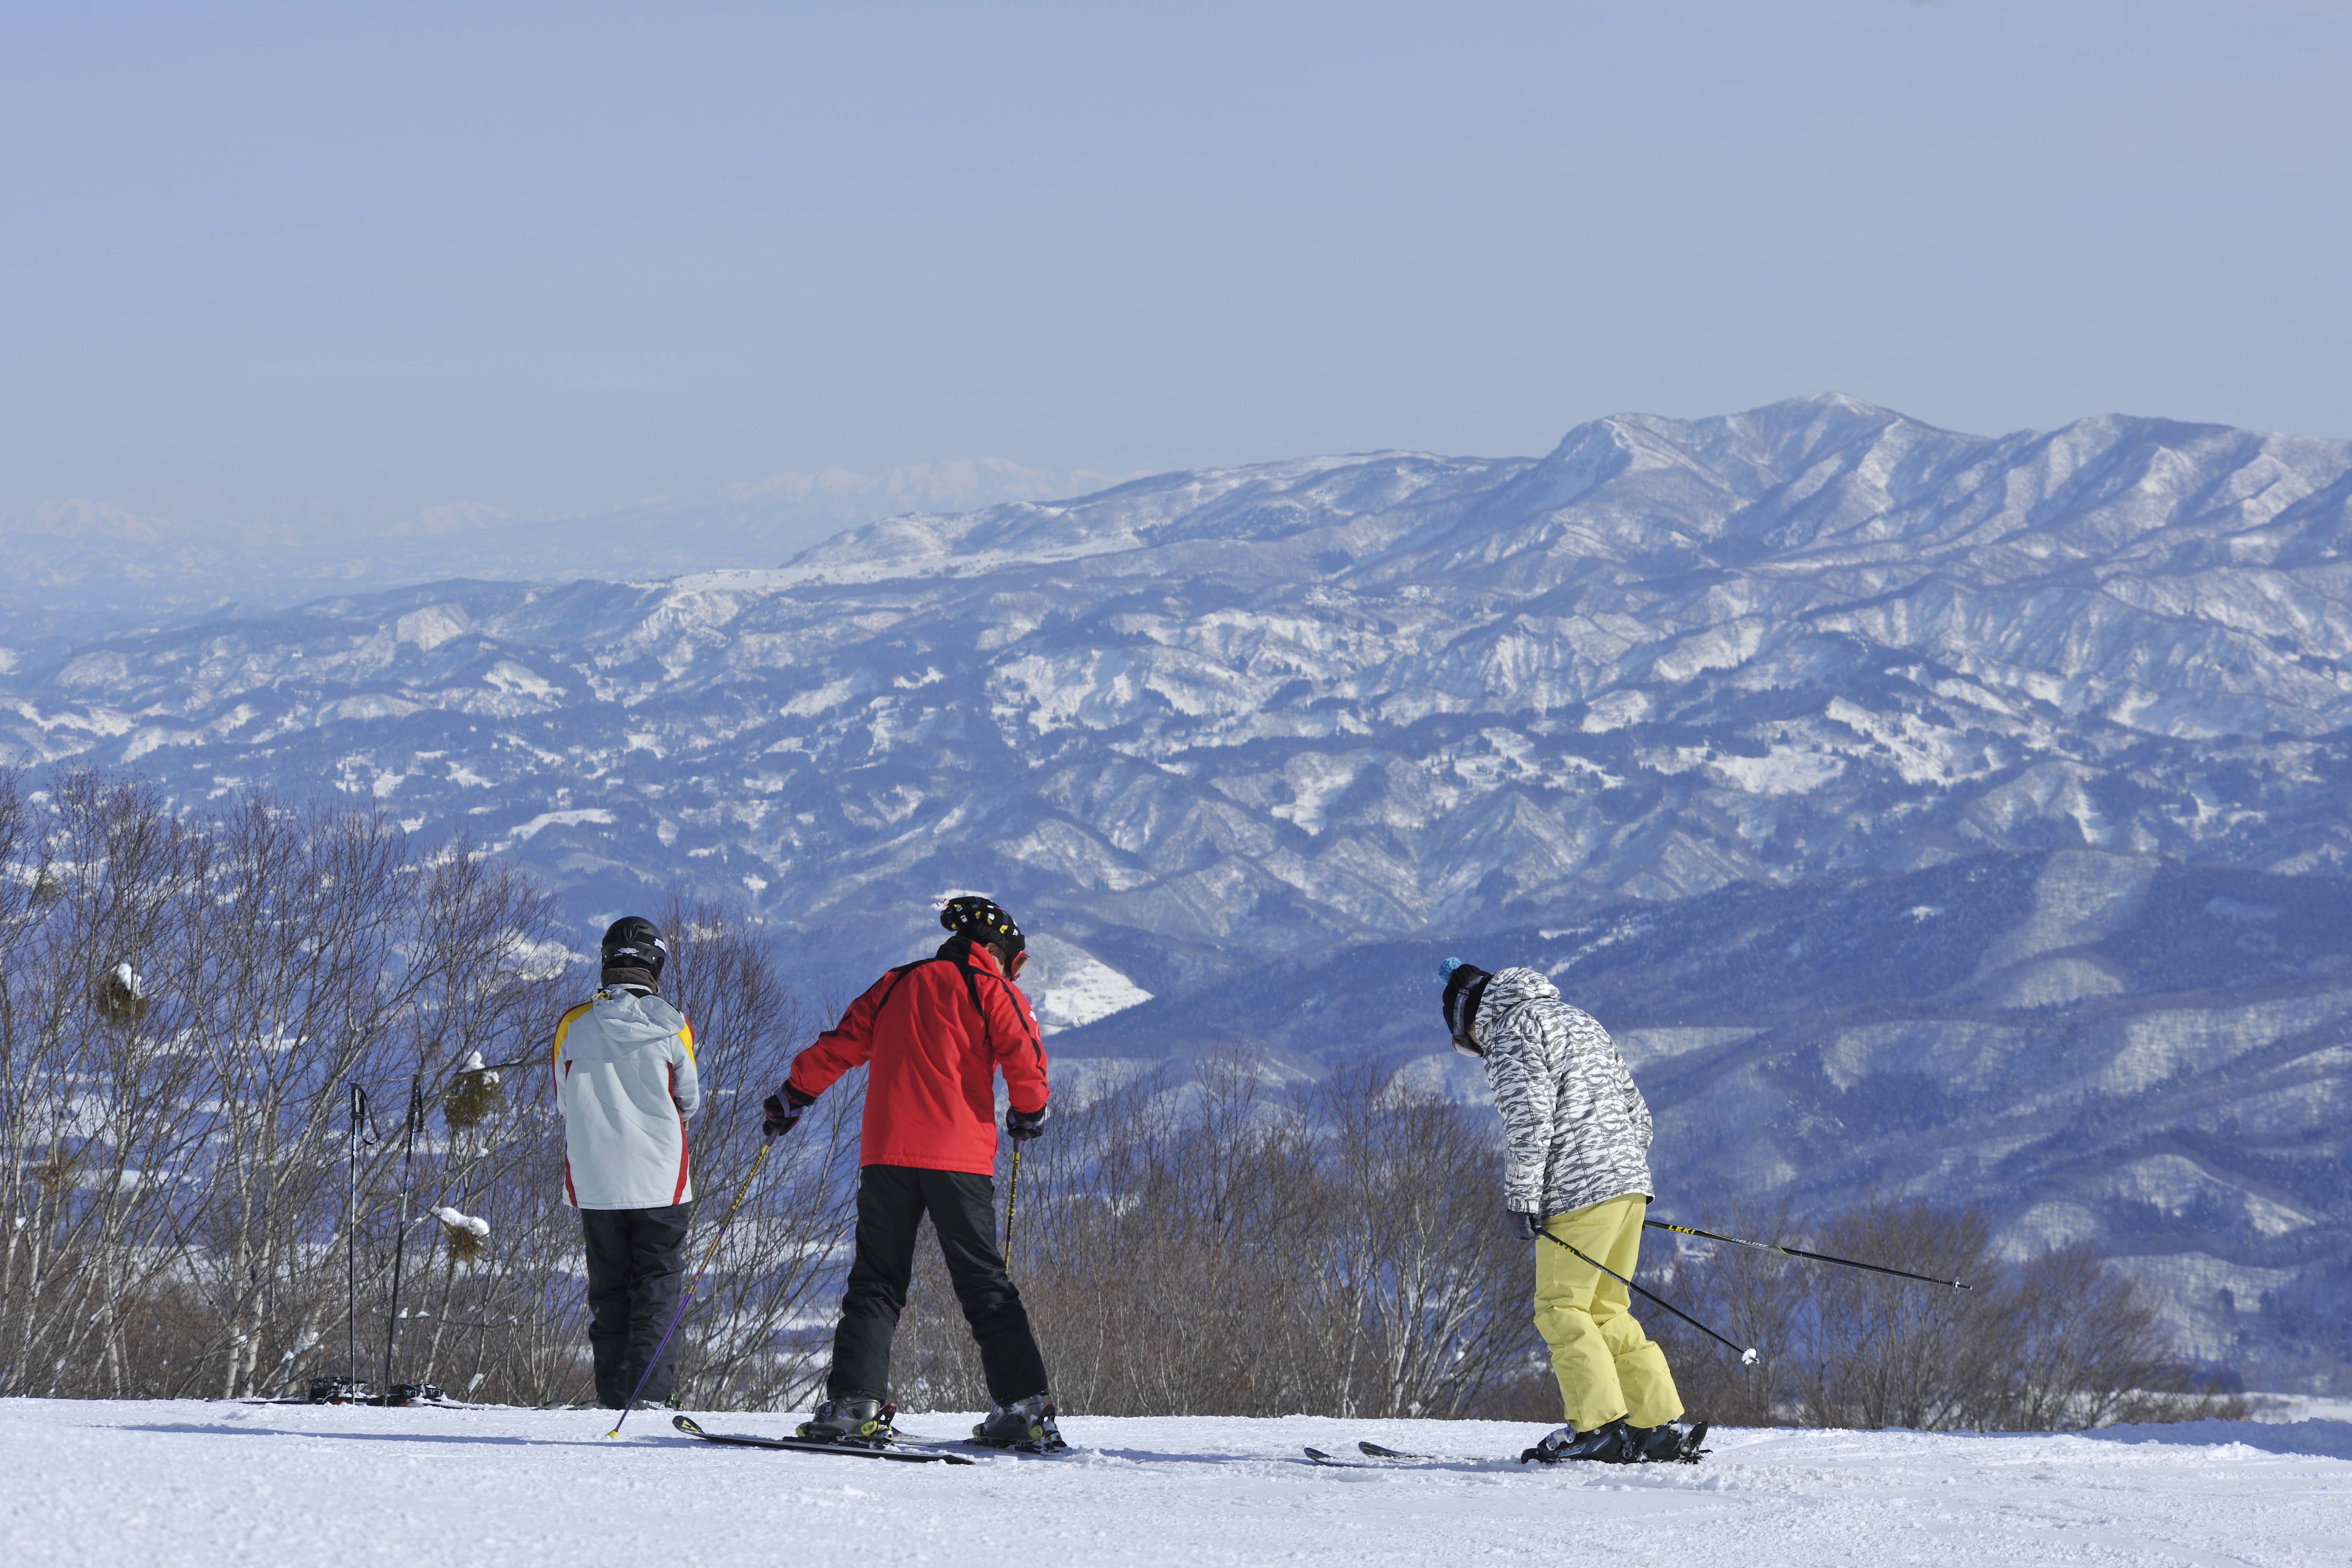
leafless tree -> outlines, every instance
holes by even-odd
[[[1524,1351],[1528,1331],[1521,1307],[1528,1295],[1523,1248],[1496,1219],[1493,1182],[1496,1161],[1491,1131],[1452,1103],[1410,1087],[1361,1059],[1341,1069],[1309,1096],[1309,1112],[1325,1133],[1323,1181],[1332,1189],[1318,1258],[1321,1319],[1341,1339],[1333,1361],[1342,1378],[1336,1403],[1341,1415],[1451,1416],[1463,1414]]]
[[[2014,1266],[1998,1260],[1983,1216],[1912,1202],[1867,1204],[1808,1232],[1780,1211],[1740,1210],[1702,1220],[1702,1226],[1971,1283],[1967,1292],[1731,1247],[1685,1243],[1659,1288],[1680,1306],[1762,1351],[1762,1364],[1751,1370],[1668,1317],[1645,1315],[1645,1325],[1667,1347],[1686,1405],[1723,1423],[1927,1429],[2072,1430],[2119,1420],[2175,1420],[2242,1413],[2242,1404],[2199,1394],[2134,1287],[2087,1245],[2057,1248]]]
[[[562,1130],[542,1068],[556,1016],[593,989],[593,971],[555,942],[547,898],[505,863],[458,841],[425,858],[381,815],[247,797],[208,813],[173,806],[142,782],[81,774],[37,797],[0,778],[0,931],[11,966],[0,1000],[0,1392],[239,1395],[285,1392],[310,1375],[390,1369],[395,1380],[449,1382],[483,1398],[572,1401],[587,1394],[579,1223],[563,1201]],[[853,1088],[769,1161],[685,1339],[692,1377],[727,1399],[787,1400],[806,1387],[808,1300],[835,1267],[857,1110]],[[781,1077],[801,1016],[756,931],[709,910],[678,911],[681,998],[701,1024],[709,1100],[693,1131],[704,1194],[733,1194],[751,1169],[761,1095]],[[424,1111],[413,1139],[404,1123],[413,1093]],[[373,1112],[353,1127],[354,1085]],[[488,1224],[443,1225],[435,1209]]]
[[[186,1165],[206,1137],[195,1068],[184,1047],[184,1017],[170,998],[156,996],[139,967],[176,927],[175,897],[199,865],[197,847],[145,786],[69,777],[47,799],[28,801],[10,779],[0,797],[1,923],[5,926],[11,973],[0,994],[0,1056],[5,1058],[8,1097],[4,1132],[10,1232],[0,1279],[0,1386],[12,1392],[131,1392],[134,1376],[127,1305],[170,1274],[179,1257],[169,1244],[188,1180]]]

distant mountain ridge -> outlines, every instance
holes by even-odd
[[[877,474],[840,468],[780,473],[696,496],[656,496],[587,513],[520,516],[480,501],[462,500],[407,509],[164,487],[125,498],[0,504],[0,533],[17,567],[0,585],[0,609],[19,618],[96,615],[110,624],[143,623],[228,606],[285,607],[325,594],[377,591],[458,577],[533,582],[616,577],[638,581],[719,567],[763,564],[859,521],[924,507],[978,507],[1014,499],[1042,499],[1117,478],[1081,470],[1034,468],[998,457],[903,465]]]
[[[1542,459],[1381,453],[1158,476],[1077,498],[872,521],[775,565],[641,583],[449,584],[187,620],[133,636],[12,641],[0,679],[0,739],[23,763],[129,763],[189,796],[250,784],[308,793],[323,779],[436,837],[461,831],[541,868],[589,925],[681,879],[743,900],[788,931],[819,984],[845,985],[929,941],[932,895],[984,887],[1054,941],[1034,972],[1071,1058],[1186,1049],[1233,1030],[1220,1002],[1370,944],[1560,931],[1631,906],[1706,908],[1766,889],[1842,920],[1841,882],[2087,853],[2156,887],[2165,865],[2329,879],[2352,869],[2352,445],[2119,416],[1994,438],[1950,433],[1833,395],[1700,421],[1624,415],[1580,426]],[[2019,968],[1993,950],[2027,918],[1944,942],[1943,962],[2010,978],[1966,1005],[2031,1035],[2122,1005],[2109,959],[2062,953]],[[2204,1011],[2255,1040],[2263,985],[2249,967]],[[2352,1198],[2296,1187],[2284,1199],[2324,1235]],[[1652,1017],[1699,1017],[1705,974],[1646,1005]],[[2346,1092],[2323,1041],[2302,1115]],[[2342,1133],[2312,1135],[2317,1171],[2343,1157]]]

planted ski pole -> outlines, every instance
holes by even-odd
[[[1974,1288],[1959,1279],[1947,1279],[1879,1265],[1842,1258],[1778,1244],[1767,1243],[1719,1235],[1701,1229],[1654,1220],[1644,1220],[1645,1226],[1678,1234],[1763,1250],[1769,1250],[1821,1262],[1949,1287],[1957,1290],[1967,1290]]]
[[[401,1213],[399,1227],[395,1234],[395,1247],[380,1402],[388,1405],[394,1402],[393,1373],[405,1237],[410,1222],[411,1175],[415,1141],[425,1116],[420,1074],[412,1079],[412,1090],[407,1108],[402,1169]]]
[[[689,1278],[677,1310],[625,1405],[613,1428],[603,1436],[608,1439],[618,1438],[623,1425],[655,1368],[660,1364],[664,1350],[696,1294],[702,1279],[711,1266],[730,1226],[752,1186],[775,1141],[772,1135],[764,1141],[695,1274]]]
[[[345,1394],[355,1397],[358,1387],[356,1342],[356,1241],[358,1175],[361,1142],[364,1132],[372,1144],[375,1140],[370,1131],[366,1095],[363,1088],[355,1079],[350,1083],[350,1127],[347,1166],[347,1373]]]
[[[1570,1253],[1652,1302],[1738,1353],[1743,1365],[1755,1365],[1759,1359],[1759,1352],[1754,1347],[1743,1347],[1673,1306],[1656,1295],[1596,1260],[1573,1245],[1552,1234],[1548,1227],[1538,1225],[1536,1235],[1568,1249]]]

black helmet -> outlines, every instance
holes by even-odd
[[[601,962],[607,979],[619,969],[643,971],[657,986],[667,954],[667,947],[656,925],[643,917],[630,915],[614,921],[607,928],[601,943]]]
[[[1489,973],[1454,958],[1444,959],[1441,972],[1444,984],[1441,1005],[1454,1047],[1465,1056],[1483,1057],[1486,1053],[1476,1042],[1473,1027],[1488,982],[1494,977]]]
[[[990,899],[975,895],[965,895],[948,900],[940,910],[940,921],[944,929],[975,942],[993,945],[1008,955],[1025,951],[1025,937],[1011,916]]]

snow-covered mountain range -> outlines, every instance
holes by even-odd
[[[786,928],[821,981],[839,986],[922,942],[934,894],[986,888],[1040,932],[1045,1005],[1073,1058],[1184,1049],[1215,1037],[1299,1044],[1268,977],[1340,963],[1357,943],[1486,942],[1482,954],[1562,962],[1566,931],[1639,908],[1707,910],[1772,889],[1791,928],[1862,917],[1839,890],[1979,861],[2115,926],[2173,863],[2339,885],[2352,852],[2352,445],[2122,416],[1991,439],[1944,431],[1836,395],[1701,421],[1621,416],[1579,427],[1540,460],[1384,453],[1160,476],[1076,499],[873,521],[776,566],[630,583],[440,584],[280,609],[233,611],[91,641],[50,624],[2,653],[5,742],[21,763],[133,764],[192,797],[240,785],[345,789],[435,837],[461,831],[541,867],[590,923],[684,879],[744,900]],[[2246,1201],[2212,1209],[2195,1180],[2129,1198],[2173,1217],[2153,1246],[2221,1258],[2198,1288],[2257,1298],[2305,1267],[2225,1258],[2303,1228],[2341,1257],[2347,1226],[2345,1055],[2337,942],[2293,976],[2212,972],[2199,1028],[2276,1044],[2264,997],[2294,990],[2315,1066],[2290,1085],[2227,1100],[2235,1125],[2305,1126],[2260,1193],[2243,1170],[2213,1178],[2305,1218],[2273,1233]],[[1944,1061],[1992,1015],[2018,1033],[2016,1064],[2145,990],[2096,940],[2033,938],[2037,890],[2002,921],[1915,922],[1960,990],[1906,995],[1921,1061]],[[1626,1015],[1642,1027],[1746,1028],[1740,997],[1709,985],[1704,954]],[[1918,1062],[1800,1029],[1770,1048],[1893,1086]],[[2000,1085],[1952,1079],[1928,1101],[1982,1170],[2012,1130],[1969,1120]],[[1973,1187],[2024,1237],[2038,1226],[2150,1245],[2095,1202],[2063,1226],[1991,1177]],[[1733,1160],[1748,1189],[1826,1199],[1795,1154]],[[1791,1145],[1801,1098],[1744,1102],[1751,1149]],[[1437,1047],[1338,1003],[1328,1037]],[[2116,1110],[2151,1135],[2181,1110],[2158,1095]],[[1893,1146],[1867,1177],[1937,1191]],[[1682,1144],[1722,1166],[1727,1146],[1692,1122]],[[2232,941],[2277,928],[2221,914],[2210,929]],[[1803,1006],[1755,1001],[1782,1031]],[[1258,1025],[1223,1003],[1259,996]]]

